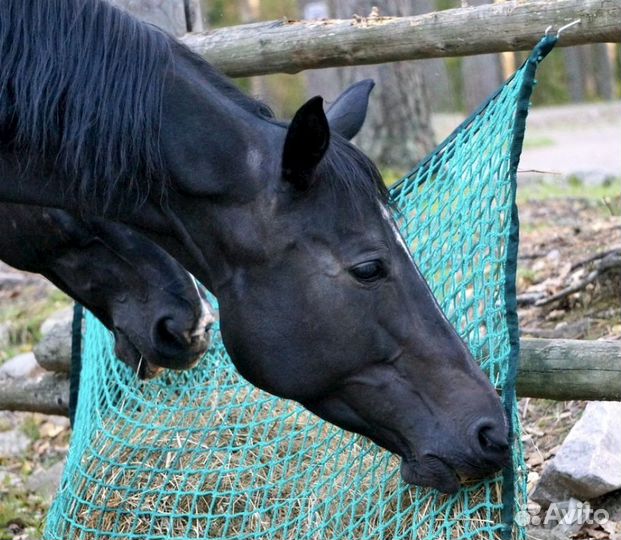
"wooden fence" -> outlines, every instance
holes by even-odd
[[[517,384],[517,396],[567,400],[573,399],[586,400],[621,400],[621,341],[601,341],[522,339],[520,365]],[[26,380],[0,379],[0,410],[29,411],[49,414],[68,415],[69,391],[69,357],[56,363],[57,369],[60,365],[63,372],[43,374],[37,381]]]
[[[602,42],[621,42],[621,0],[533,0],[525,3],[512,1],[504,3],[440,11],[412,17],[389,17],[310,21],[280,20],[243,25],[187,35],[182,38],[183,42],[229,76],[236,77],[275,73],[296,73],[306,69],[380,63],[404,60],[459,56],[508,51],[529,50],[541,38],[548,25],[556,29],[578,19],[582,22],[564,32],[558,46],[566,46]]]

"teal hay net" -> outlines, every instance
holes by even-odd
[[[518,71],[424,161],[393,188],[397,220],[414,257],[446,313],[502,395],[514,430],[513,464],[497,477],[466,486],[453,496],[404,484],[399,477],[399,460],[367,440],[325,423],[298,405],[257,390],[237,374],[215,329],[211,349],[195,369],[185,372],[169,372],[157,380],[142,382],[114,356],[111,334],[91,315],[86,314],[80,381],[72,441],[63,478],[47,520],[45,540],[271,539],[286,540],[470,539],[525,538],[525,531],[513,522],[513,514],[526,500],[525,472],[515,400],[518,342],[515,288],[518,224],[515,202],[516,174],[536,67],[557,39],[546,35]]]

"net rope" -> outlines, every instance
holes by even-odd
[[[516,172],[535,67],[553,46],[556,38],[544,37],[520,69],[450,137],[393,188],[396,219],[418,265],[442,307],[494,385],[501,390],[514,429],[513,464],[505,473],[465,487],[450,497],[433,490],[406,486],[399,477],[399,460],[367,440],[325,423],[297,404],[268,395],[250,385],[236,373],[215,328],[211,349],[197,367],[187,372],[168,372],[160,379],[142,382],[114,357],[112,336],[92,315],[86,314],[79,392],[72,441],[61,485],[49,514],[44,537],[49,540],[160,540],[204,538],[310,540],[335,539],[468,539],[525,538],[525,531],[512,523],[513,511],[526,501],[526,474],[514,393],[518,342],[515,309],[515,259],[517,252]]]

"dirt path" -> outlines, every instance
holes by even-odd
[[[607,177],[621,178],[621,101],[593,104],[577,104],[549,107],[539,107],[531,109],[528,120],[525,142],[520,165],[520,178],[522,182],[538,179],[550,180],[556,177],[577,175],[587,182],[599,182]],[[437,114],[432,118],[438,141],[443,140],[464,117],[453,114]],[[525,173],[533,170],[547,173]]]
[[[540,170],[567,176],[578,174],[588,185],[589,179],[597,181],[606,177],[621,178],[621,102],[596,104],[577,104],[554,107],[534,108],[529,115],[525,145],[520,164],[520,170]]]

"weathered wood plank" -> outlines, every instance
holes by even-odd
[[[581,399],[586,400],[621,400],[621,342],[613,341],[552,340],[544,339],[522,339],[520,343],[521,347],[521,363],[517,384],[517,394],[522,397],[535,397],[559,400]],[[49,414],[68,415],[69,385],[67,374],[49,374],[36,381],[9,379],[0,379],[0,410],[9,410],[39,412]]]
[[[307,69],[377,63],[414,59],[461,56],[506,51],[529,50],[542,36],[545,29],[551,24],[556,28],[580,18],[582,23],[567,30],[559,42],[560,47],[597,42],[621,42],[621,0],[532,0],[527,2],[514,1],[503,3],[441,11],[418,16],[354,20],[293,21],[285,20],[257,23],[218,29],[203,33],[189,34],[181,38],[185,43],[228,75],[236,77],[280,72],[295,73]]]
[[[68,416],[69,396],[69,381],[66,374],[49,373],[35,380],[4,378],[0,379],[0,410],[37,412],[41,413]]]
[[[521,350],[519,375],[517,383],[517,392],[519,396],[538,397],[556,400],[621,400],[621,341],[594,341],[553,339],[521,339],[520,344]]]

